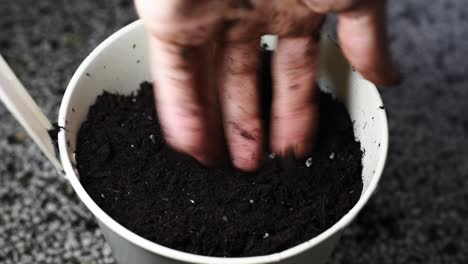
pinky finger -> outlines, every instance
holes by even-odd
[[[365,77],[371,81],[381,85],[390,85],[397,84],[400,80],[399,68],[392,58],[389,46],[386,28],[386,16],[385,1],[368,1],[367,3],[359,5],[349,10],[339,14],[338,34],[343,52],[353,66]]]

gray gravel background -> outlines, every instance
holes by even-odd
[[[467,17],[468,3],[464,0],[406,0],[389,2],[391,45],[401,64],[404,80],[400,86],[382,90],[390,122],[391,144],[387,166],[378,193],[347,231],[330,263],[468,263],[468,233],[466,222],[468,215],[468,105],[468,21]],[[58,175],[4,107],[0,104],[0,263],[114,263],[110,250],[91,215],[79,201],[66,181]],[[55,120],[61,98],[68,81],[79,64],[96,45],[119,28],[136,19],[131,1],[53,0],[0,0],[0,51],[49,118]]]

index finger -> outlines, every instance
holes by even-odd
[[[155,86],[156,105],[160,122],[167,142],[179,151],[189,154],[206,165],[212,165],[220,156],[218,152],[222,152],[221,143],[222,137],[219,113],[216,109],[218,105],[214,83],[203,74],[200,63],[208,73],[213,69],[215,61],[211,50],[207,47],[189,47],[165,42],[150,35],[150,45],[152,68]]]

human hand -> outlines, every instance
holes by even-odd
[[[338,33],[343,52],[352,65],[369,80],[379,84],[392,84],[399,80],[398,70],[392,60],[388,47],[385,23],[385,1],[372,0],[164,0],[135,0],[137,10],[149,34],[152,74],[154,79],[157,110],[166,141],[176,149],[189,154],[205,164],[213,164],[222,153],[223,126],[233,165],[248,172],[257,169],[261,162],[265,129],[271,129],[271,148],[277,155],[292,150],[296,156],[303,156],[312,150],[318,115],[315,94],[315,84],[318,53],[318,34],[326,14],[332,12],[339,13]],[[265,34],[279,35],[279,43],[272,60],[273,90],[271,128],[262,127],[258,83],[259,49],[259,37]]]

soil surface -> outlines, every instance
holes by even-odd
[[[330,227],[346,214],[359,199],[362,189],[362,172],[360,143],[355,140],[351,121],[343,105],[324,92],[319,94],[320,111],[322,115],[316,148],[310,156],[302,159],[291,157],[278,157],[265,150],[263,167],[257,173],[244,173],[230,167],[206,168],[188,156],[175,152],[165,144],[155,115],[152,84],[145,82],[136,94],[129,96],[105,93],[98,97],[96,104],[91,107],[88,115],[79,132],[76,156],[82,185],[103,210],[121,224],[139,235],[165,246],[187,252],[203,255],[233,257],[263,255],[278,252],[307,241]],[[263,82],[265,98],[271,98],[270,81]]]

